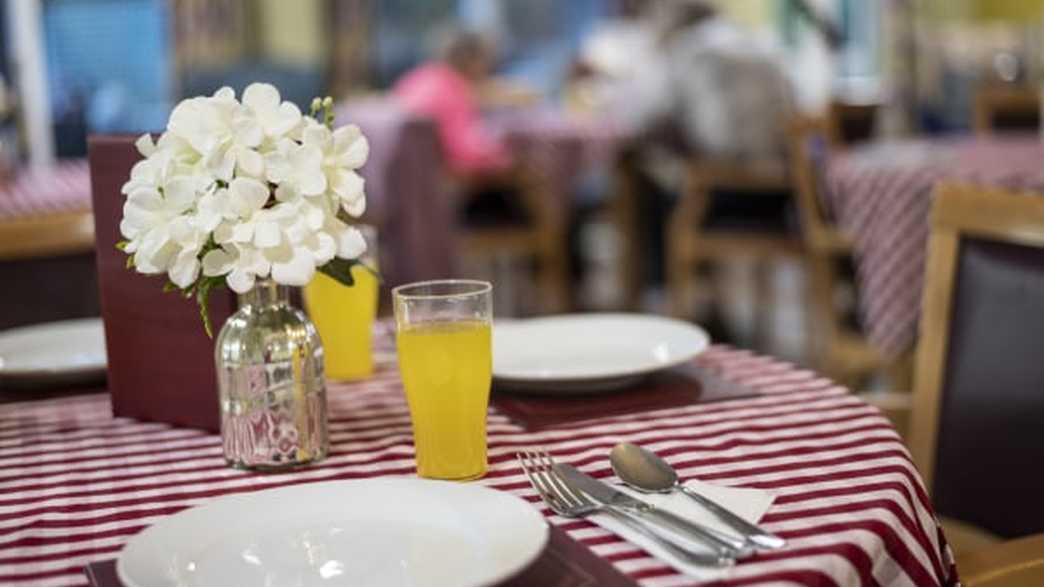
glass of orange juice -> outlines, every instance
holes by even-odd
[[[379,282],[377,275],[377,234],[374,226],[358,225],[367,245],[366,253],[360,259],[363,265],[356,265],[350,270],[355,283],[350,288],[319,272],[304,289],[304,300],[309,314],[319,332],[324,347],[326,375],[332,379],[352,380],[365,378],[373,374],[372,341],[372,331],[378,308]]]
[[[492,373],[492,286],[489,282],[466,280],[438,280],[398,286],[392,291],[397,330],[398,359],[413,427],[417,472],[420,477],[455,480],[467,480],[483,476],[487,469],[486,420]]]

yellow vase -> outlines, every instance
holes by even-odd
[[[369,377],[373,372],[372,341],[373,327],[377,312],[379,286],[377,277],[366,268],[356,265],[351,270],[355,285],[348,287],[319,272],[309,285],[304,288],[305,305],[320,334],[325,352],[325,367],[327,377],[331,379],[354,380]]]

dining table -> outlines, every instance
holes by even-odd
[[[507,403],[496,387],[488,415],[488,473],[475,483],[520,497],[547,518],[563,565],[587,565],[574,585],[667,586],[695,584],[693,579],[590,521],[556,516],[541,502],[516,460],[516,451],[538,447],[598,478],[613,479],[607,454],[619,441],[640,444],[666,457],[683,479],[770,491],[775,499],[758,524],[788,541],[785,548],[744,559],[713,585],[956,585],[958,580],[952,556],[921,479],[895,429],[880,412],[829,379],[779,359],[717,344],[699,355],[691,366],[707,378],[745,392],[713,401],[658,401],[663,396],[638,388],[618,393],[627,409],[600,410],[614,402],[595,397],[571,399],[586,404],[588,409],[556,411],[554,419],[539,421],[549,410],[531,409],[530,418],[520,417],[519,396]],[[322,463],[288,472],[257,473],[227,467],[219,434],[114,416],[105,392],[36,399],[0,404],[0,585],[88,585],[85,569],[107,569],[130,538],[155,522],[223,496],[320,481],[414,476],[415,464],[410,419],[396,363],[392,325],[380,320],[375,327],[375,375],[358,382],[329,382],[327,386],[331,451]]]
[[[4,286],[7,303],[0,307],[0,330],[48,321],[95,316],[100,312],[95,277],[95,262],[89,235],[93,228],[90,176],[86,159],[64,159],[51,164],[21,168],[0,185],[0,283]]]
[[[954,136],[873,142],[829,157],[826,162],[824,177],[824,205],[840,228],[853,236],[858,285],[858,304],[868,339],[887,357],[897,358],[912,350],[917,335],[934,189],[941,181],[1031,191],[1044,191],[1044,144],[1038,134],[1014,134],[983,136]]]

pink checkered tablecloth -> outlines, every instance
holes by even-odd
[[[840,226],[854,235],[862,317],[870,340],[889,356],[896,356],[912,348],[917,335],[933,189],[942,180],[1020,189],[1044,190],[1044,146],[1038,136],[1020,136],[987,138],[957,138],[879,143],[856,149],[830,159],[826,169],[827,203]]]
[[[597,476],[611,475],[606,455],[617,441],[639,442],[665,455],[686,478],[771,490],[778,496],[761,525],[789,540],[786,548],[741,562],[721,585],[950,585],[957,582],[951,556],[934,517],[921,480],[895,430],[877,410],[826,379],[778,360],[725,347],[713,347],[698,360],[708,372],[762,392],[759,397],[592,419],[529,432],[493,409],[488,419],[490,471],[481,483],[525,498],[574,538],[645,586],[692,584],[660,561],[588,521],[556,517],[542,506],[513,457],[517,448],[539,446]],[[82,569],[89,562],[114,558],[128,538],[156,520],[222,495],[300,483],[414,473],[414,462],[409,419],[387,334],[380,336],[379,372],[365,383],[329,385],[331,456],[321,464],[286,474],[255,474],[226,468],[218,435],[112,417],[107,396],[100,394],[0,405],[0,585],[85,585]]]
[[[91,210],[91,192],[89,171],[86,160],[76,159],[60,162],[52,166],[37,168],[28,168],[20,172],[8,183],[0,183],[0,222],[11,219],[69,212]]]

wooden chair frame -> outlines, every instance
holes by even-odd
[[[975,97],[973,116],[973,127],[976,133],[982,135],[987,135],[994,132],[994,119],[1000,112],[1012,112],[1025,113],[1031,115],[1035,112],[1040,112],[1041,106],[1041,97],[1039,91],[1029,88],[983,88],[978,91]],[[1040,124],[1044,124],[1043,118]]]
[[[5,221],[0,221],[0,260],[26,259],[74,254],[88,252],[94,249],[94,225],[93,214],[89,211],[74,212],[35,216]]]
[[[838,287],[837,264],[844,257],[853,254],[854,240],[828,220],[823,212],[814,162],[809,152],[808,139],[812,136],[821,136],[828,140],[832,127],[828,120],[813,117],[795,116],[788,125],[788,143],[792,178],[806,252],[806,261],[808,297],[808,356],[819,358],[817,367],[826,374],[844,384],[851,385],[860,383],[860,379],[880,370],[892,367],[877,349],[859,333],[843,328],[842,319],[835,304],[834,294]],[[898,413],[902,411],[901,406],[905,397],[888,397],[883,400]],[[905,388],[908,383],[900,368],[890,370],[890,377],[899,380],[896,384]]]
[[[711,188],[728,188],[751,191],[750,198],[760,197],[756,191],[788,191],[791,185],[785,169],[777,165],[699,159],[690,163],[687,170],[686,184],[679,200],[668,221],[667,234],[667,278],[672,314],[681,318],[688,317],[693,291],[692,271],[700,262],[735,257],[746,257],[765,260],[787,257],[800,257],[803,253],[803,245],[799,237],[737,233],[708,233],[701,229],[710,205]],[[769,294],[767,283],[762,279],[758,287],[759,298]]]
[[[912,456],[921,473],[928,491],[932,490],[945,368],[959,249],[962,237],[969,236],[1036,247],[1044,247],[1044,199],[1002,190],[946,184],[936,188],[932,219],[932,231],[928,245],[926,281],[923,294],[920,341],[917,349],[910,445]]]
[[[962,559],[959,568],[963,585],[967,587],[1018,587],[1044,584],[1044,534],[1038,534],[1009,541],[970,554]]]
[[[496,176],[472,181],[463,181],[460,186],[462,192],[466,194],[476,190],[487,183],[515,187],[531,220],[526,226],[465,229],[462,239],[463,250],[468,254],[477,256],[497,252],[534,257],[538,263],[537,281],[545,306],[552,311],[563,311],[572,305],[566,233],[565,205],[555,195],[548,192],[548,187],[539,174],[524,167],[520,167]]]

